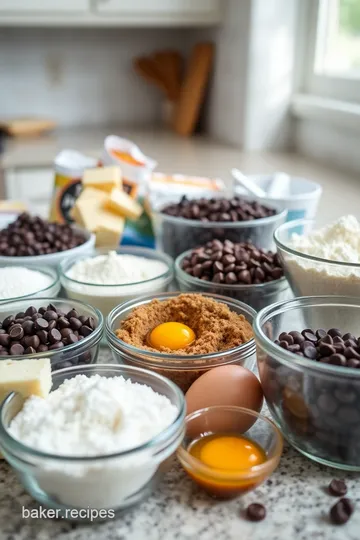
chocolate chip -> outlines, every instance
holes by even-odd
[[[343,480],[333,479],[330,483],[328,488],[331,495],[333,495],[337,497],[343,497],[347,492],[347,487],[344,481]]]
[[[33,316],[36,312],[37,314],[37,309],[33,306],[31,306],[25,311],[25,315],[28,316]]]
[[[24,354],[31,355],[31,354],[35,354],[36,352],[36,351],[33,347],[29,347],[25,349]]]
[[[340,330],[336,328],[331,328],[327,333],[333,338],[337,336],[341,337],[342,335],[342,334]]]
[[[21,344],[17,343],[12,345],[11,344],[10,351],[10,355],[22,355],[24,352],[24,348]]]
[[[45,320],[47,320],[48,322],[59,319],[58,318],[58,314],[53,310],[47,310],[44,314],[43,316]]]
[[[55,328],[54,328],[48,332],[48,338],[49,342],[53,344],[61,340],[62,337],[60,331]]]
[[[69,320],[64,317],[63,316],[58,319],[57,324],[58,328],[61,329],[68,328],[70,325]]]
[[[37,349],[37,352],[41,353],[42,352],[47,352],[48,350],[48,349],[47,345],[43,344],[40,344]]]
[[[36,319],[35,323],[34,321],[34,326],[37,331],[46,330],[48,327],[48,321],[41,317],[41,318]]]
[[[54,350],[59,349],[64,347],[64,345],[62,341],[59,341],[54,343],[49,346],[49,350]]]
[[[258,503],[252,503],[247,507],[246,512],[246,516],[250,521],[259,522],[257,521],[262,521],[266,516],[266,510],[264,506],[262,504]]]
[[[351,499],[347,498],[341,498],[338,502],[334,504],[330,510],[330,519],[334,524],[341,525],[346,523],[349,519],[353,513],[354,509],[354,505]]]
[[[45,330],[41,330],[36,333],[38,334],[36,334],[41,343],[46,344],[48,341],[48,334]]]
[[[0,334],[0,345],[3,347],[8,347],[10,343],[10,336],[7,334]]]
[[[89,326],[85,325],[83,325],[80,329],[80,334],[84,336],[85,337],[89,336],[92,332],[93,331]]]
[[[24,334],[29,335],[33,333],[34,327],[34,322],[30,320],[27,320],[23,322],[22,327],[24,331]]]
[[[15,324],[10,328],[9,333],[9,335],[12,340],[20,340],[22,339],[24,335],[24,331],[21,325],[19,324]]]

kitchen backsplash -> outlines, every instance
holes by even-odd
[[[159,92],[145,83],[133,72],[131,60],[135,56],[164,48],[175,48],[186,54],[194,39],[194,31],[190,29],[45,29],[2,28],[0,34],[0,85],[1,91],[0,116],[49,116],[65,126],[87,124],[108,124],[112,123],[142,125],[158,123],[161,117],[161,100]]]

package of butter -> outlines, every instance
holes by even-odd
[[[109,135],[104,142],[103,162],[104,166],[116,166],[120,167],[122,178],[122,189],[136,204],[141,206],[142,211],[139,217],[137,217],[137,212],[128,211],[126,217],[121,240],[121,245],[134,245],[153,248],[155,244],[149,209],[146,203],[146,199],[148,192],[148,188],[152,173],[157,164],[155,160],[145,155],[136,144],[129,140],[113,135]],[[117,193],[114,200],[108,203],[114,211],[121,204],[124,210],[130,205],[125,202],[126,198]]]
[[[190,198],[199,198],[203,196],[208,196],[212,193],[225,191],[226,188],[224,182],[220,179],[185,175],[181,174],[166,174],[157,172],[152,174],[151,180],[149,184],[149,199],[152,207],[158,209],[167,204],[179,201],[181,197],[185,195]]]
[[[74,150],[70,150],[66,149],[61,151],[56,157],[54,161],[54,187],[50,215],[50,220],[61,223],[72,222],[71,214],[70,213],[81,191],[82,187],[81,183],[83,174],[85,169],[98,166],[98,159],[92,158]]]

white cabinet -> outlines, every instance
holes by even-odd
[[[61,26],[109,27],[142,26],[202,26],[218,24],[221,20],[221,0],[0,0],[0,26]]]
[[[47,218],[49,215],[50,206],[54,183],[54,171],[50,168],[15,168],[5,170],[5,193],[7,199],[21,201],[25,202],[28,206],[31,213]]]
[[[52,13],[61,12],[59,13],[68,12],[68,13],[75,12],[85,12],[90,9],[90,4],[89,0],[0,0],[0,12],[5,11],[15,13],[19,12],[22,14],[27,13],[31,14],[38,13]]]
[[[157,14],[162,15],[170,15],[191,17],[193,15],[213,15],[220,9],[219,0],[153,0],[149,1],[143,0],[97,0],[95,5],[97,10],[101,13],[116,13],[126,15],[153,15]]]

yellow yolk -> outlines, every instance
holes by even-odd
[[[156,349],[167,348],[172,350],[176,350],[184,348],[191,344],[195,339],[195,334],[191,328],[179,322],[167,322],[159,325],[152,330],[149,336],[148,341],[150,346]]]
[[[266,461],[266,457],[262,449],[255,443],[244,437],[239,436],[211,435],[200,439],[193,444],[189,452],[199,459],[205,464],[214,469],[229,470],[235,471],[249,468],[262,463]]]

